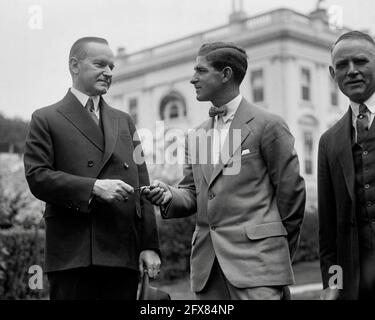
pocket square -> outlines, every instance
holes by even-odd
[[[248,149],[244,149],[243,151],[242,149],[241,155],[245,155],[250,153],[250,150]]]

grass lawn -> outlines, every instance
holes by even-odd
[[[190,289],[190,285],[189,276],[184,278],[169,282],[153,281],[152,285],[157,287],[167,292],[171,295],[172,300],[190,300],[194,299],[194,296]],[[293,266],[294,274],[295,274],[296,286],[305,284],[314,283],[321,283],[321,279],[319,265],[319,261],[313,261],[311,262],[302,262],[297,264]],[[293,295],[293,300],[315,300],[319,298],[320,291],[313,291],[309,292],[305,292],[297,295]]]

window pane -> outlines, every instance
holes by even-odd
[[[263,81],[264,83],[263,76],[263,70],[261,69],[256,69],[251,72],[251,81],[252,93],[253,101],[256,102],[260,102],[264,101],[264,86]]]
[[[133,120],[136,125],[138,122],[138,110],[137,99],[135,98],[131,98],[129,101],[129,113]]]
[[[306,101],[310,101],[310,91],[311,81],[310,72],[308,69],[304,68],[302,68],[301,71],[301,91],[302,99]]]
[[[313,172],[313,132],[311,131],[305,131],[303,132],[304,150],[304,155],[305,173],[308,174],[312,174]]]
[[[338,87],[335,81],[331,78],[330,79],[330,89],[331,105],[336,106],[338,105]]]

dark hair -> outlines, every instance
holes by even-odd
[[[367,41],[373,45],[375,46],[375,43],[373,39],[370,35],[360,31],[351,31],[341,35],[332,46],[331,49],[331,54],[334,48],[340,41],[348,39],[359,40],[363,40]]]
[[[204,56],[211,64],[216,70],[221,70],[228,66],[233,70],[234,77],[234,81],[238,84],[240,84],[245,76],[248,64],[247,61],[247,55],[244,49],[239,47],[233,43],[227,42],[215,42],[203,44],[200,48],[198,52],[198,56]]]
[[[75,57],[80,60],[84,59],[86,57],[87,53],[85,49],[86,44],[91,42],[107,44],[108,46],[108,42],[106,39],[97,37],[84,37],[82,38],[81,38],[76,41],[75,42],[71,48],[69,55],[69,60],[73,57]]]

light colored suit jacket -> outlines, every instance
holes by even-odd
[[[192,154],[199,155],[191,144],[187,144],[188,163],[184,167],[184,177],[177,188],[171,186],[172,199],[169,205],[162,213],[165,218],[182,217],[197,213],[196,228],[192,238],[191,269],[192,290],[198,292],[203,289],[208,279],[215,257],[227,279],[235,286],[241,288],[292,284],[294,280],[291,264],[291,260],[296,250],[305,206],[305,187],[303,178],[299,175],[299,163],[294,148],[294,139],[284,121],[279,117],[250,104],[243,98],[236,112],[229,131],[229,135],[239,128],[241,134],[241,143],[231,151],[233,156],[216,165],[211,176],[209,165],[194,161]],[[212,128],[213,123],[211,118],[197,128],[207,131]],[[235,174],[224,174],[226,169],[240,164],[240,171]]]

